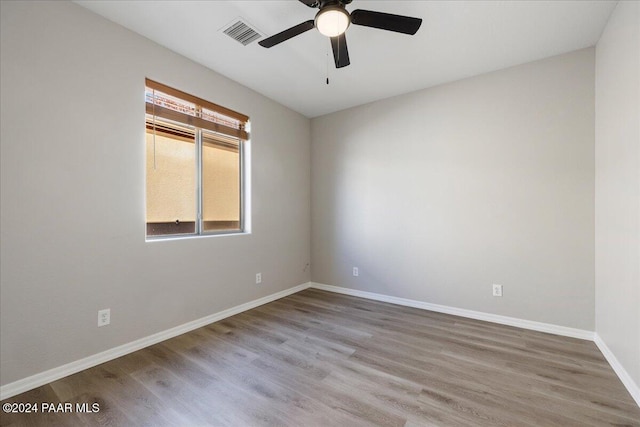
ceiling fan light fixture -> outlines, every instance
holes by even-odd
[[[337,6],[329,6],[320,10],[316,16],[315,21],[315,25],[319,32],[325,36],[330,37],[335,37],[344,33],[350,25],[350,15],[344,8]]]

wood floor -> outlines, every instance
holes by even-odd
[[[494,426],[640,426],[640,410],[592,342],[562,337],[315,290],[307,290],[224,320],[41,387],[3,402],[40,402],[99,403],[98,413],[1,414],[0,425],[80,426],[84,425],[135,426]]]

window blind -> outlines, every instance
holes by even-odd
[[[207,130],[231,137],[237,138],[245,141],[249,139],[249,134],[246,130],[249,117],[240,113],[162,84],[149,79],[145,79],[145,101],[147,114]]]

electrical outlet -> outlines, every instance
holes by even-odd
[[[104,309],[98,311],[98,327],[105,326],[110,324],[110,309]]]
[[[358,267],[353,267],[353,276],[359,276],[359,271]]]
[[[256,276],[256,284],[258,284],[262,283],[262,277],[261,273],[257,273]]]
[[[503,295],[503,286],[499,284],[493,284],[493,296],[496,297],[502,297]]]

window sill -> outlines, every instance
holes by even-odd
[[[145,242],[158,242],[175,241],[197,239],[203,239],[217,237],[226,237],[248,235],[252,233],[249,231],[237,231],[239,232],[219,233],[210,233],[198,235],[175,235],[161,236],[145,237]]]

